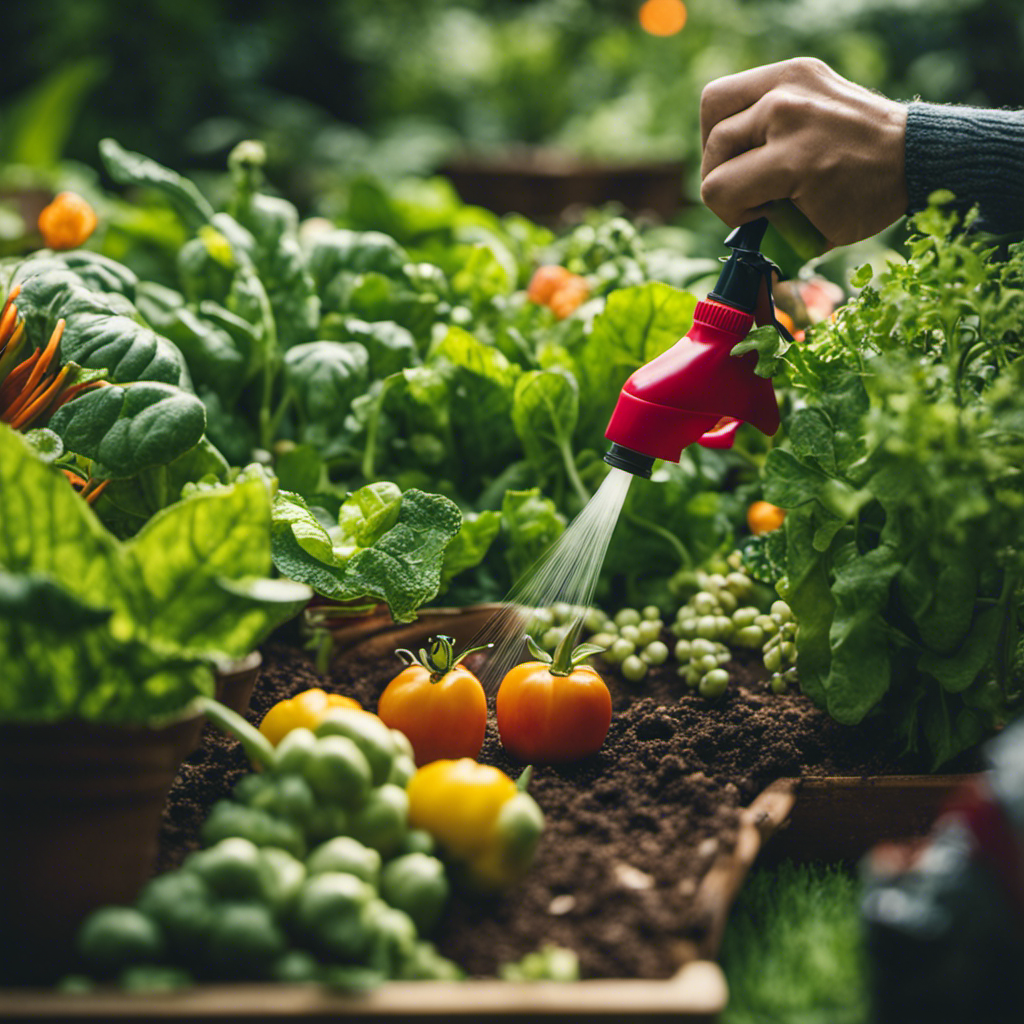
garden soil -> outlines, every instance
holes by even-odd
[[[652,670],[642,684],[628,684],[610,670],[601,670],[612,692],[615,715],[601,752],[572,765],[535,767],[529,790],[546,814],[546,827],[531,871],[519,885],[498,898],[455,896],[435,938],[440,949],[474,976],[494,975],[501,963],[517,959],[549,942],[576,950],[584,977],[666,978],[694,955],[709,924],[696,909],[695,892],[712,861],[734,843],[741,811],[774,779],[814,775],[873,775],[901,768],[878,754],[884,747],[870,728],[840,727],[798,694],[772,695],[756,666],[732,662],[730,686],[723,698],[711,703],[689,691],[670,664]],[[198,844],[198,831],[215,800],[227,796],[248,766],[238,744],[207,725],[201,745],[185,763],[172,790],[163,820],[158,871],[173,868]],[[315,685],[355,697],[374,711],[381,691],[402,666],[397,658],[367,662],[351,654],[337,657],[327,677],[318,675],[303,650],[274,642],[263,648],[264,664],[247,716],[257,724],[273,703]],[[492,719],[480,758],[515,776],[523,766],[510,762],[499,742]]]

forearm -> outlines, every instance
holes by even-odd
[[[995,233],[1010,233],[1024,230],[1024,112],[914,102],[908,105],[905,148],[905,168],[909,213],[924,209],[931,193],[939,189],[949,189],[957,198],[958,205],[965,209],[977,204],[980,212],[979,228]]]

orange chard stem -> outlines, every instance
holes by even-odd
[[[0,387],[0,409],[16,400],[40,356],[40,350],[36,349],[32,354],[14,368]]]
[[[22,348],[25,338],[24,322],[20,321],[0,353],[0,383],[4,380],[13,367],[18,364],[18,355]]]
[[[21,389],[21,396],[11,404],[7,411],[8,415],[16,415],[31,400],[29,396],[34,392],[53,359],[64,329],[65,322],[62,318],[57,324],[46,347],[35,362],[28,380]]]
[[[102,380],[97,380],[93,381],[72,385],[64,389],[62,393],[58,396],[53,408],[55,410],[85,392],[103,387],[110,386],[109,382]]]
[[[47,386],[45,381],[37,389],[36,393],[11,422],[11,426],[15,429],[21,429],[29,424],[33,419],[44,414],[67,382],[72,368],[65,364]]]
[[[13,286],[5,301],[2,310],[0,310],[0,320],[7,315],[8,310],[20,293],[21,289],[20,284]]]
[[[0,345],[9,334],[13,332],[18,315],[16,307],[9,302],[4,306],[2,314],[0,314]]]
[[[90,489],[93,480],[90,478],[82,492],[82,495],[90,506],[94,505],[95,503],[110,483],[109,479],[101,481],[94,487]]]

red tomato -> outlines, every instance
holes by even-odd
[[[577,665],[566,674],[561,674],[544,661],[531,661],[516,666],[503,679],[497,695],[496,714],[501,742],[511,755],[522,761],[537,764],[572,761],[596,752],[602,745],[611,722],[612,706],[608,688],[595,670],[588,665]]]
[[[379,700],[378,715],[388,726],[404,733],[412,744],[417,767],[439,759],[475,758],[481,749],[486,731],[487,717],[486,698],[480,681],[454,657],[450,637],[435,637],[429,643],[429,653],[422,650],[420,660],[406,650],[402,652],[411,663],[386,686]]]

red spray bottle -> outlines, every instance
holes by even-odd
[[[771,380],[755,375],[756,352],[733,357],[730,350],[747,335],[755,321],[773,324],[785,334],[775,319],[771,296],[771,274],[776,268],[759,250],[768,222],[763,218],[738,227],[725,241],[732,251],[711,294],[697,304],[690,332],[672,347],[634,372],[624,385],[605,434],[612,444],[604,459],[609,465],[649,478],[655,458],[677,463],[684,448],[695,442],[707,447],[730,447],[740,422],[749,422],[767,435],[773,435],[779,427],[779,413]]]

